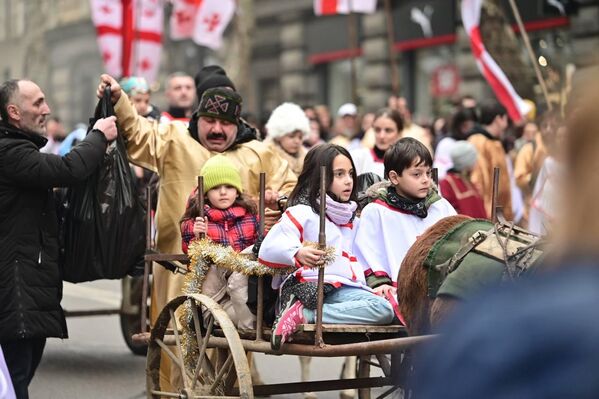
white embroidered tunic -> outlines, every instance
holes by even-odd
[[[294,265],[298,267],[295,277],[300,281],[318,282],[318,270],[302,266],[294,256],[305,241],[318,242],[319,228],[319,216],[308,205],[297,205],[289,208],[285,211],[278,223],[273,226],[262,242],[259,253],[259,262],[269,267],[276,268]],[[325,227],[327,246],[335,248],[336,252],[335,260],[325,268],[324,281],[338,287],[344,285],[358,287],[370,290],[366,283],[362,266],[358,263],[352,252],[352,247],[358,222],[357,218],[350,223],[343,225],[337,225],[327,218]],[[283,279],[273,279],[273,288],[278,288],[282,285]]]
[[[356,234],[354,249],[358,262],[363,265],[366,276],[373,274],[380,277],[385,276],[392,280],[393,285],[397,285],[397,279],[401,264],[409,248],[424,231],[442,218],[456,214],[455,210],[447,200],[441,199],[429,206],[427,218],[421,218],[392,207],[380,199],[364,207],[361,216],[361,222]]]
[[[370,172],[372,172],[376,174],[382,178],[384,178],[384,167],[383,160],[378,158],[375,153],[373,149],[365,148],[361,148],[351,152],[352,159],[353,159],[356,170],[356,174],[358,175]]]

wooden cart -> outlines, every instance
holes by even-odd
[[[148,340],[147,381],[147,397],[200,398],[231,397],[248,398],[268,395],[350,389],[359,389],[361,399],[370,397],[370,387],[390,387],[381,398],[399,388],[406,351],[432,336],[408,337],[404,327],[399,325],[378,326],[368,325],[328,325],[320,323],[301,325],[293,337],[292,343],[286,343],[278,350],[272,350],[270,342],[271,330],[258,321],[256,330],[239,332],[220,305],[208,296],[202,294],[180,295],[168,303],[159,315],[150,334],[139,338]],[[252,383],[249,363],[247,356],[248,351],[276,355],[290,355],[324,357],[358,356],[358,378],[347,379],[256,385]],[[183,378],[183,387],[175,391],[164,390],[160,383],[161,356],[167,356],[179,369]],[[191,366],[184,359],[184,340],[195,340],[199,351]],[[181,325],[176,316],[187,305],[192,313],[192,324],[184,329],[171,327]],[[182,260],[180,256],[154,254],[147,257],[154,261],[167,262],[171,260]],[[370,367],[376,367],[382,369],[383,377],[370,377]],[[259,298],[258,313],[263,313],[263,306]],[[208,357],[206,349],[217,349]]]
[[[405,328],[399,325],[378,326],[370,325],[327,325],[322,323],[323,289],[324,272],[321,268],[318,284],[317,322],[313,324],[303,324],[292,337],[292,342],[284,344],[279,350],[272,350],[270,342],[271,330],[263,325],[264,303],[263,277],[258,277],[258,303],[256,329],[249,331],[239,332],[222,307],[208,296],[201,294],[182,295],[170,301],[160,313],[150,333],[137,334],[136,341],[148,343],[147,374],[147,393],[149,398],[251,398],[255,396],[350,389],[359,389],[360,398],[370,398],[370,387],[390,387],[379,397],[386,397],[398,388],[406,360],[405,352],[432,336],[408,337]],[[357,378],[345,379],[258,385],[253,385],[247,356],[249,352],[277,355],[290,355],[324,357],[358,356]],[[184,384],[175,390],[168,390],[160,385],[160,366],[162,356],[167,356],[179,368]],[[189,261],[186,255],[168,255],[155,253],[148,247],[146,277],[151,263],[156,262],[175,272],[185,273],[187,268],[183,265]],[[197,345],[197,353],[190,362],[189,356],[184,359],[184,343],[193,340]],[[182,327],[178,316],[184,307],[191,311],[192,316],[187,326]],[[264,173],[261,177],[261,221],[264,221]],[[321,210],[320,244],[324,247],[324,210]],[[381,368],[383,377],[370,377],[370,367]],[[320,186],[324,188],[324,170]],[[146,322],[143,314],[142,327]],[[326,204],[323,197],[320,204]]]

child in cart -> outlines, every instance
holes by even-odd
[[[183,251],[187,254],[189,244],[203,234],[212,241],[227,246],[231,246],[235,251],[240,252],[255,243],[258,233],[258,219],[256,215],[256,205],[242,194],[242,186],[240,173],[232,162],[222,155],[216,155],[206,162],[200,172],[204,180],[203,194],[205,199],[204,211],[205,217],[200,217],[197,202],[197,188],[191,193],[185,213],[181,221],[182,246]],[[246,305],[248,293],[248,277],[238,272],[231,272],[212,266],[208,273],[201,292],[211,297],[221,304],[235,325],[240,329],[250,329],[254,328],[255,317]]]
[[[322,266],[325,252],[305,243],[318,241],[319,230],[320,166],[326,166],[327,185],[326,206],[326,245],[335,249],[334,258],[325,268],[324,289],[323,323],[336,324],[390,324],[394,317],[392,306],[384,299],[374,294],[367,285],[362,267],[351,252],[358,221],[355,184],[356,178],[355,168],[349,152],[341,146],[330,144],[323,144],[310,150],[306,157],[297,185],[290,196],[287,209],[280,220],[264,238],[259,251],[259,262],[272,268],[297,266],[296,272],[277,282],[273,280],[273,288],[280,288],[282,308],[273,326],[271,345],[277,350],[301,324],[316,322],[318,266]]]
[[[432,157],[427,148],[417,140],[412,138],[402,138],[385,153],[384,160],[385,176],[388,182],[371,188],[371,195],[375,200],[364,207],[354,243],[354,250],[359,263],[365,267],[364,271],[369,286],[378,294],[390,300],[396,309],[397,288],[397,278],[402,261],[409,248],[424,231],[443,218],[457,213],[448,201],[440,197],[432,182],[431,175]]]

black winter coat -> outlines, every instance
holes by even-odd
[[[27,133],[0,121],[0,342],[18,339],[53,337],[67,338],[66,322],[60,303],[62,296],[62,281],[59,263],[58,222],[52,189],[82,182],[96,169],[103,159],[107,144],[105,137],[100,131],[93,131],[65,157],[38,152],[47,140],[39,135]]]

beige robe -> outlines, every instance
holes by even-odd
[[[471,180],[483,197],[485,208],[488,215],[492,215],[493,180],[494,168],[499,167],[500,173],[497,205],[503,207],[503,212],[507,220],[513,220],[513,214],[511,196],[510,179],[506,161],[506,155],[500,140],[492,140],[481,134],[475,134],[469,137],[468,141],[474,145],[478,153],[477,161],[471,175]]]
[[[528,223],[534,181],[539,173],[542,167],[544,161],[547,156],[547,152],[543,142],[541,133],[537,133],[535,137],[535,144],[531,143],[526,143],[517,154],[515,159],[514,172],[516,183],[522,191],[524,197],[525,211],[522,222],[526,228]]]
[[[264,142],[267,142],[272,150],[278,154],[282,158],[286,160],[296,176],[300,176],[299,175],[303,169],[304,159],[308,151],[302,146],[296,156],[292,155],[288,153],[278,144],[273,140],[268,139]]]

